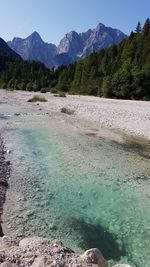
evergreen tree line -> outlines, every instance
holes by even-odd
[[[25,61],[16,59],[10,55],[1,51],[0,52],[0,87],[5,89],[14,90],[21,90],[38,91],[42,88],[47,88],[49,85],[50,75],[50,70],[45,68],[44,64],[43,64],[39,62],[29,61]]]
[[[59,72],[57,86],[62,89],[65,87],[65,90],[73,93],[93,95],[97,96],[113,98],[130,99],[141,99],[150,100],[150,21],[148,18],[145,23],[143,29],[139,21],[135,32],[131,32],[129,38],[125,40],[118,46],[114,45],[108,49],[102,51],[98,53],[94,53],[84,59],[84,60],[76,62],[75,64],[68,67],[56,70]]]
[[[43,64],[36,62],[30,62],[17,60],[15,61],[8,58],[1,61],[0,68],[0,81],[1,87],[10,89],[30,90],[37,91],[44,88],[53,92],[57,90],[77,94],[93,95],[103,97],[127,99],[137,99],[150,100],[150,21],[148,18],[142,28],[139,21],[135,31],[136,32],[131,32],[130,36],[119,45],[114,45],[108,49],[100,51],[99,53],[94,52],[89,56],[82,60],[80,60],[71,65],[58,67],[57,69],[46,69]]]

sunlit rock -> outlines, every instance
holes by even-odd
[[[95,248],[94,248],[87,250],[81,257],[82,259],[86,259],[88,263],[91,263],[96,264],[101,267],[107,267],[107,263],[99,249]]]

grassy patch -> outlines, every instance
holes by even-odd
[[[38,95],[34,96],[30,99],[29,98],[28,102],[47,102],[47,99],[43,96]]]

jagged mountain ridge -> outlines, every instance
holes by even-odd
[[[53,61],[56,54],[57,48],[54,44],[44,42],[40,36],[37,32],[33,32],[32,34],[25,39],[15,37],[12,42],[8,42],[9,47],[15,51],[17,53],[25,60],[34,60],[39,61],[43,63],[48,67],[51,67],[55,65],[55,61]]]
[[[67,33],[63,39],[62,39],[57,47],[55,44],[45,43],[37,32],[32,33],[30,36],[25,39],[15,37],[13,40],[8,42],[9,47],[19,54],[23,59],[28,60],[37,60],[42,62],[48,67],[58,66],[63,64],[67,65],[71,63],[80,58],[83,58],[88,55],[95,51],[97,52],[104,48],[108,48],[113,44],[118,44],[127,37],[124,33],[117,29],[114,29],[110,27],[106,27],[103,23],[99,23],[96,28],[92,30],[90,29],[87,31],[82,33],[78,33],[74,31]]]

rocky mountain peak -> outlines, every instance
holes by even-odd
[[[78,33],[76,31],[72,31],[68,33],[64,36],[66,37],[67,37],[67,38],[72,40],[74,38],[78,37]]]
[[[72,58],[76,57],[76,56],[80,51],[81,50],[83,45],[82,46],[82,41],[78,33],[74,31],[70,31],[72,32],[66,34],[65,36],[60,42],[58,46],[58,54],[64,53],[68,53],[68,55]]]
[[[48,67],[58,66],[62,64],[66,65],[72,63],[76,60],[84,57],[95,51],[97,52],[104,48],[110,47],[112,44],[116,44],[120,43],[123,39],[127,37],[126,35],[119,30],[108,27],[101,23],[99,23],[95,29],[89,29],[88,31],[81,33],[77,33],[76,31],[72,31],[66,34],[61,40],[58,46],[51,44],[45,43],[42,39],[38,32],[34,31],[30,36],[25,39],[18,38],[14,38],[12,42],[8,42],[8,46],[16,52],[21,55],[22,58],[28,60],[37,60],[42,62]]]
[[[96,28],[95,31],[103,31],[107,28],[106,27],[104,24],[100,23],[99,23]]]
[[[41,38],[40,34],[36,31],[34,31],[30,36],[34,37],[32,38],[37,38],[41,39]]]
[[[34,44],[35,43],[44,43],[44,42],[41,37],[39,33],[35,31],[31,34],[31,35],[26,38],[26,41],[31,42]]]

